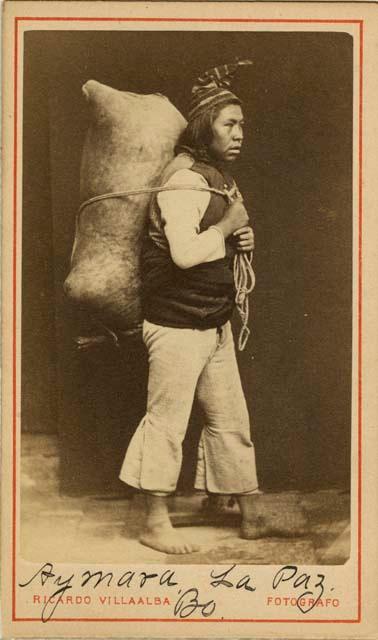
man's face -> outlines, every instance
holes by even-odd
[[[209,146],[210,152],[218,161],[225,162],[233,162],[239,155],[243,140],[243,114],[240,106],[236,104],[231,104],[224,107],[212,124],[213,138]]]

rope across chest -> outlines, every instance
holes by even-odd
[[[240,351],[244,350],[250,334],[250,330],[248,326],[249,316],[249,295],[252,291],[255,285],[255,277],[252,265],[253,254],[251,250],[250,252],[239,252],[234,256],[233,269],[235,289],[235,302],[242,324],[238,339],[238,348]],[[77,225],[80,225],[80,216],[84,209],[95,203],[114,198],[124,198],[147,194],[155,194],[165,191],[200,191],[213,193],[224,197],[229,205],[236,199],[240,197],[236,185],[229,189],[220,190],[209,186],[196,186],[170,185],[168,186],[144,187],[130,190],[111,192],[95,196],[86,200],[80,205],[77,218]],[[114,339],[116,334],[109,330]],[[79,348],[87,348],[82,346],[79,342]]]

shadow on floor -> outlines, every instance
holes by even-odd
[[[24,559],[37,562],[126,563],[172,563],[173,557],[176,564],[343,564],[349,558],[350,533],[349,516],[350,502],[349,493],[333,490],[306,493],[294,492],[268,493],[257,497],[259,520],[268,523],[269,532],[263,526],[261,538],[246,541],[239,537],[239,514],[236,504],[230,505],[228,499],[209,505],[204,495],[177,496],[170,502],[174,525],[184,527],[187,539],[201,545],[200,552],[186,555],[174,555],[164,554],[144,546],[137,541],[143,520],[143,505],[141,496],[93,496],[71,497],[60,495],[58,481],[58,458],[55,440],[52,436],[28,435],[23,437],[21,469],[21,554]]]

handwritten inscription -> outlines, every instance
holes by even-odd
[[[52,618],[59,604],[72,603],[75,598],[79,598],[91,600],[90,596],[66,595],[70,592],[76,594],[81,589],[92,592],[101,589],[100,603],[113,603],[115,589],[133,589],[144,590],[140,597],[125,597],[120,593],[121,601],[117,600],[115,604],[126,604],[139,602],[144,605],[153,603],[145,594],[146,585],[159,589],[164,587],[164,593],[155,596],[154,604],[173,605],[173,616],[182,619],[196,616],[207,618],[213,616],[217,608],[216,600],[200,592],[200,588],[195,585],[184,587],[173,569],[166,569],[161,572],[154,572],[126,570],[119,576],[110,571],[87,569],[78,575],[71,573],[64,575],[55,569],[53,563],[47,561],[26,581],[19,583],[20,587],[24,588],[30,585],[49,588],[49,592],[41,599],[33,600],[43,604],[41,618],[44,623]],[[325,574],[302,572],[294,565],[284,565],[273,576],[272,587],[278,594],[280,589],[290,588],[290,592],[296,596],[289,601],[294,600],[299,610],[305,615],[321,602],[325,587]],[[225,567],[209,569],[208,582],[204,584],[203,589],[212,591],[222,589],[242,591],[252,597],[258,589],[252,575],[239,570],[236,564]],[[110,591],[109,597],[104,593],[104,589]],[[172,598],[167,598],[167,588]],[[268,604],[273,599],[268,597]]]
[[[257,589],[250,582],[252,578],[248,574],[238,579],[234,578],[233,573],[236,566],[234,563],[232,566],[225,570],[217,574],[213,571],[211,571],[210,575],[213,579],[210,583],[211,586],[214,587],[224,586],[228,588],[244,589],[253,592]]]
[[[324,588],[325,574],[317,573],[315,577],[308,573],[300,573],[297,566],[291,565],[286,565],[279,570],[275,575],[272,583],[273,589],[277,589],[281,583],[287,583],[295,590],[299,590],[304,589],[303,593],[297,597],[297,607],[304,613],[308,613],[315,606],[322,596],[324,592]],[[309,596],[311,596],[311,600],[309,600]]]
[[[194,588],[187,589],[179,598],[174,608],[174,615],[180,618],[186,618],[190,616],[194,613],[198,613],[204,617],[209,617],[214,613],[216,606],[215,600],[210,600],[204,603],[199,602],[199,589],[192,587]]]
[[[75,588],[91,587],[94,591],[98,587],[137,588],[141,589],[148,583],[153,583],[158,585],[172,588],[177,586],[178,583],[175,578],[175,571],[168,569],[160,573],[154,573],[127,571],[118,577],[112,572],[86,570],[79,576],[72,574],[65,577],[54,571],[53,563],[46,561],[30,579],[23,583],[19,583],[19,587],[26,587],[33,583],[38,583],[42,586],[48,584],[53,586],[53,591],[46,601],[42,610],[41,618],[44,623],[50,620],[60,603],[63,603],[66,592],[72,589],[75,581]],[[55,586],[59,588],[54,589]]]

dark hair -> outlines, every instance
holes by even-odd
[[[216,105],[207,111],[205,111],[189,122],[184,131],[183,131],[175,148],[176,155],[183,152],[189,153],[197,160],[205,162],[210,162],[209,147],[213,137],[212,125],[224,107],[232,104],[236,104],[240,105],[240,101],[236,98],[227,100]]]

